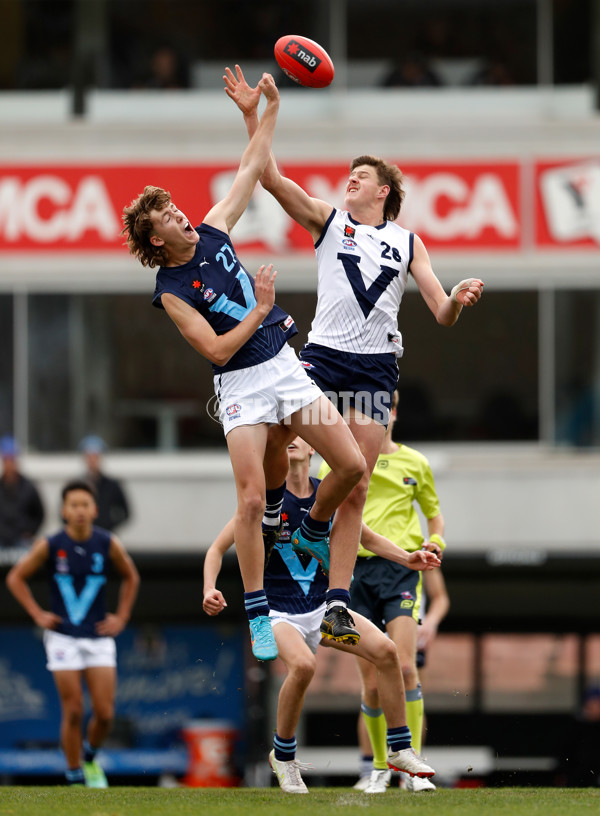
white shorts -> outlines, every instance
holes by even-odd
[[[297,630],[302,636],[310,650],[315,654],[321,640],[320,625],[326,610],[325,602],[316,609],[310,612],[301,614],[294,614],[271,609],[269,615],[271,619],[273,628],[280,623],[287,623]]]
[[[319,399],[323,394],[321,390],[309,377],[297,357],[292,347],[286,343],[275,357],[255,366],[215,375],[214,380],[215,393],[219,403],[219,419],[223,427],[225,436],[234,428],[247,425],[268,424],[277,424],[292,414]]]
[[[114,638],[110,637],[88,638],[78,638],[66,635],[49,630],[44,630],[43,640],[47,658],[47,668],[50,672],[65,670],[80,670],[92,667],[116,667],[116,644]]]

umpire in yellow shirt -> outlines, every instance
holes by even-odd
[[[397,414],[398,396],[395,392],[386,435],[371,478],[363,514],[364,526],[351,588],[351,608],[366,617],[388,634],[396,645],[401,662],[406,692],[407,719],[416,752],[420,752],[424,710],[416,663],[418,626],[423,584],[422,574],[375,554],[369,547],[373,535],[383,536],[406,551],[415,551],[424,547],[440,556],[446,544],[443,539],[444,525],[431,468],[425,456],[415,449],[392,441],[392,433]],[[361,710],[373,751],[373,770],[380,771],[387,768],[385,738],[386,726],[378,695],[376,673],[371,665],[357,657],[362,681]],[[415,778],[406,778],[406,787],[410,790],[435,790],[432,781]],[[427,520],[427,540],[423,536],[415,501]],[[389,776],[380,774],[382,780],[389,784]],[[367,768],[360,772],[367,778]]]

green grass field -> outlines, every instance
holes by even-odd
[[[412,794],[396,789],[389,789],[384,795],[370,796],[344,788],[313,788],[309,795],[285,795],[278,789],[206,789],[114,788],[104,791],[56,787],[0,787],[0,815],[44,816],[55,813],[64,816],[212,816],[216,815],[246,816],[260,811],[261,816],[305,816],[308,809],[311,816],[327,816],[338,813],[348,816],[369,816],[373,814],[415,814],[419,816],[544,816],[570,816],[600,813],[600,789],[522,788],[487,788],[454,790],[440,789],[434,793]]]

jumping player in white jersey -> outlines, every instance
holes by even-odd
[[[264,513],[278,516],[285,488],[282,479],[275,491],[265,491],[264,465],[269,425],[284,420],[332,465],[332,477],[322,482],[308,521],[312,534],[321,539],[328,533],[331,515],[360,479],[365,467],[364,458],[341,416],[305,372],[287,340],[297,332],[293,319],[274,303],[274,272],[262,266],[254,280],[240,264],[229,234],[244,211],[269,158],[280,98],[272,76],[265,73],[258,86],[268,100],[257,129],[244,153],[229,193],[212,207],[196,230],[173,202],[168,191],[150,186],[124,210],[124,230],[131,253],[145,266],[158,267],[153,305],[165,310],[191,346],[212,363],[216,393],[237,489],[236,538],[254,655],[260,660],[274,660],[278,654],[269,619],[269,608],[263,586],[263,544],[260,525]],[[348,638],[348,632],[342,631],[339,637]]]
[[[483,281],[473,278],[459,282],[448,296],[433,271],[422,239],[394,223],[404,198],[400,168],[367,154],[351,161],[343,211],[308,195],[299,185],[281,175],[272,155],[260,183],[279,201],[287,213],[309,232],[315,244],[318,266],[318,303],[308,342],[299,356],[310,376],[330,398],[335,398],[368,464],[361,480],[337,510],[331,541],[330,586],[347,586],[352,573],[359,542],[362,514],[370,477],[383,441],[392,397],[398,378],[397,357],[402,355],[402,339],[398,330],[397,315],[410,272],[438,324],[452,327],[465,306],[474,306],[482,295]],[[238,65],[235,74],[226,68],[225,90],[242,111],[250,138],[259,123],[256,112],[260,91],[248,85]],[[282,483],[287,468],[286,443],[293,434],[282,424],[270,430],[269,443],[275,450],[270,457],[273,466],[267,473],[267,487]],[[306,541],[302,528],[296,538],[296,547],[327,562],[328,546]],[[347,605],[349,597],[328,596],[328,611],[323,622],[323,634],[328,635],[328,618],[332,604]],[[344,548],[337,546],[338,540],[347,542]]]

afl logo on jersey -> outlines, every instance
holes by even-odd
[[[210,302],[215,298],[215,293],[213,289],[209,287],[204,292],[203,297],[205,301]]]
[[[226,408],[226,412],[227,416],[231,419],[235,417],[240,415],[242,408],[240,404],[234,403]]]
[[[357,245],[355,241],[349,238],[345,238],[342,240],[342,244],[348,249],[352,249],[356,248]]]

